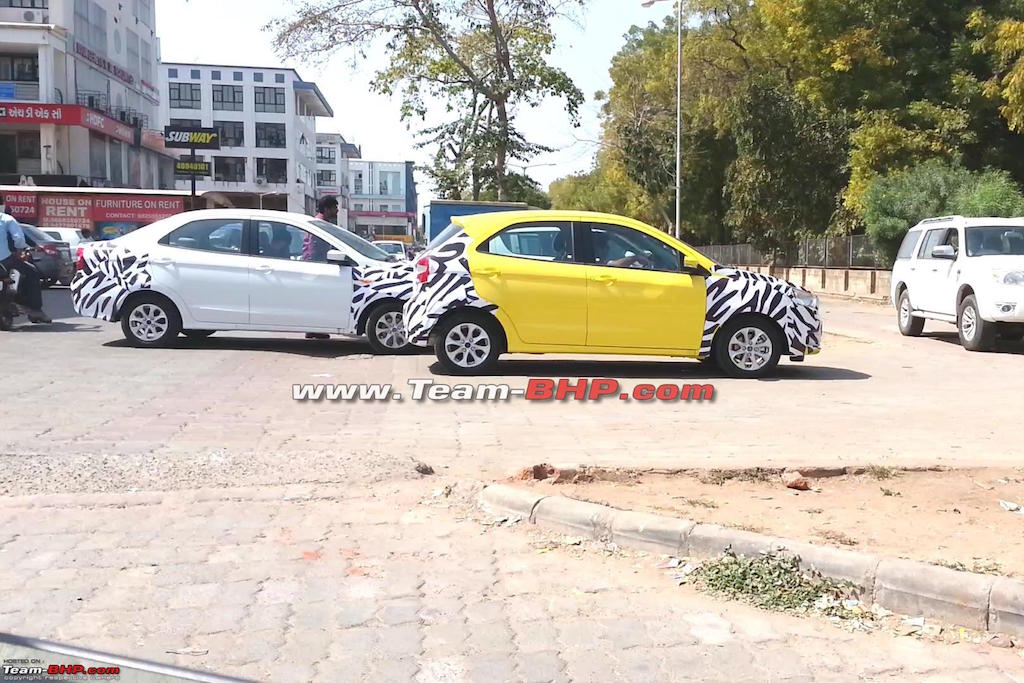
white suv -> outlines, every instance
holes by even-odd
[[[412,265],[391,263],[388,254],[343,228],[299,214],[268,211],[220,209],[189,212],[170,217],[110,241],[89,243],[83,248],[71,287],[74,306],[78,314],[121,323],[126,338],[136,346],[161,346],[169,344],[180,332],[189,337],[205,337],[218,330],[365,334],[377,353],[408,351],[401,308],[412,290]]]
[[[1024,218],[968,218],[953,216],[925,220],[910,229],[902,243],[892,273],[891,297],[898,311],[898,323],[901,333],[908,336],[920,336],[926,319],[937,320],[957,324],[961,343],[967,350],[980,351],[991,348],[997,335],[1007,339],[1018,340],[1024,337]]]

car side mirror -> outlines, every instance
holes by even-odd
[[[327,252],[326,257],[327,262],[336,264],[343,267],[353,267],[357,265],[353,259],[342,251],[336,249],[332,249]]]
[[[687,264],[685,255],[681,255],[680,258],[682,266],[682,273],[702,277],[706,277],[711,274],[708,270],[698,263],[691,265]]]
[[[936,245],[933,249],[931,254],[932,258],[940,259],[955,260],[956,258],[956,253],[954,249],[951,245]]]

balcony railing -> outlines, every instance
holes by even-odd
[[[76,103],[104,114],[129,126],[148,128],[149,124],[148,116],[136,110],[128,108],[111,106],[105,93],[86,91],[79,90],[77,94]]]

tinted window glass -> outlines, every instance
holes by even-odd
[[[300,228],[288,224],[266,221],[256,221],[257,228],[259,255],[266,258],[276,258],[312,262],[327,263],[326,253],[332,249],[331,245],[324,240]]]
[[[902,242],[897,255],[897,259],[909,259],[912,257],[915,248],[922,233],[921,231],[909,231],[904,238]]]
[[[461,226],[451,222],[447,227],[431,240],[425,247],[425,251],[428,251],[440,245],[453,237],[462,230]]]
[[[389,262],[389,255],[378,247],[347,230],[322,220],[313,220],[312,223],[360,254],[373,260]]]
[[[192,222],[182,226],[173,231],[160,240],[161,244],[173,247],[223,253],[238,254],[242,253],[243,220],[239,219],[209,219]]]
[[[1024,226],[1001,226],[999,227],[973,227],[966,230],[967,253],[969,257],[975,256],[998,255],[1024,255]]]
[[[511,256],[550,261],[572,262],[572,231],[567,223],[554,223],[552,224],[541,224],[519,225],[507,228],[490,239],[483,250],[495,255]]]
[[[634,229],[621,226],[602,224],[590,224],[589,229],[593,265],[621,267],[673,272],[681,272],[682,258],[678,251],[656,238]]]
[[[946,233],[946,228],[928,230],[922,242],[921,247],[918,252],[918,258],[927,259],[932,258],[931,253],[934,247],[940,244]]]

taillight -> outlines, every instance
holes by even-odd
[[[56,246],[48,244],[43,244],[39,247],[41,251],[50,256],[55,257],[59,256],[59,252]]]
[[[76,270],[82,270],[85,268],[84,249],[83,247],[78,247],[76,255]]]
[[[418,283],[423,284],[427,283],[429,276],[429,257],[422,257],[415,263],[415,276]]]

